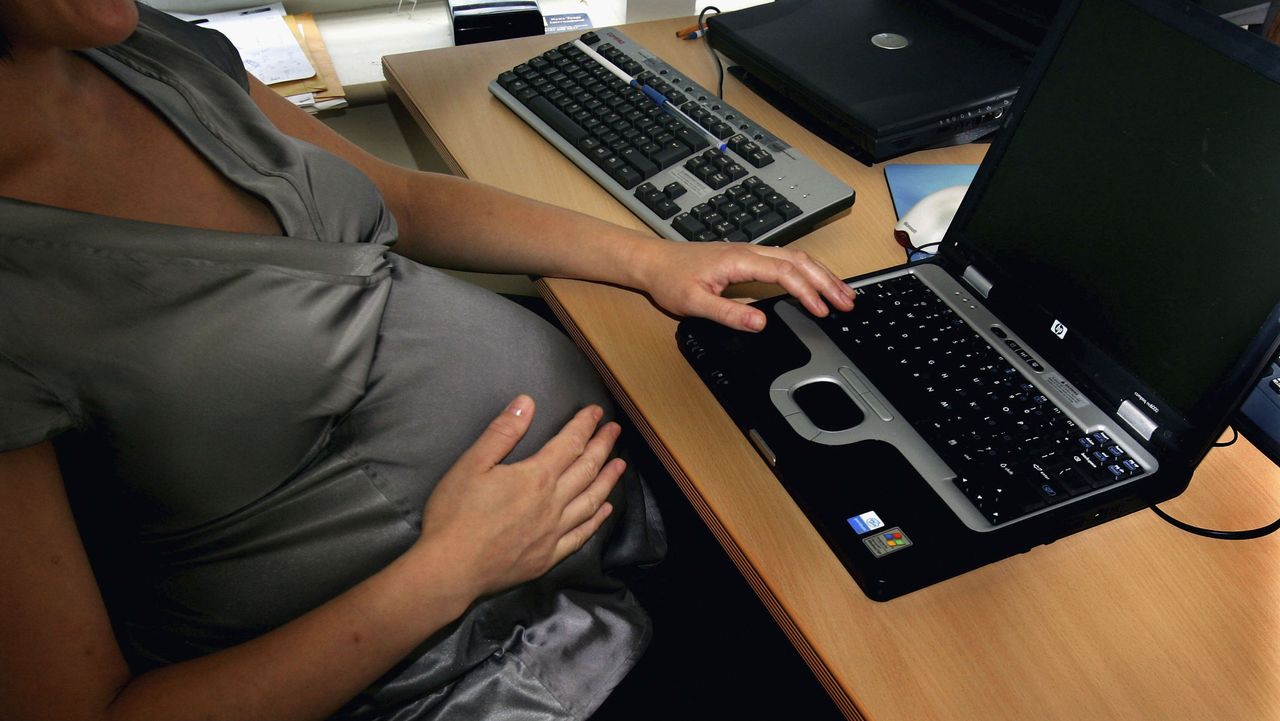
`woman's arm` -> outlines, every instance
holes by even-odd
[[[500,463],[529,428],[534,409],[531,398],[518,397],[445,475],[426,506],[423,536],[409,551],[381,571],[328,602],[285,625],[237,647],[132,677],[115,637],[72,517],[51,443],[0,454],[0,619],[0,717],[26,719],[266,719],[277,720],[326,718],[434,632],[462,614],[475,598],[538,576],[579,547],[596,531],[612,508],[604,501],[623,469],[621,460],[606,461],[619,431],[615,423],[596,429],[602,413],[598,407],[585,408],[536,454],[511,466]]]
[[[403,169],[374,158],[251,78],[251,96],[267,116],[284,132],[343,156],[367,174],[378,186],[400,225],[401,235],[395,250],[406,256],[431,265],[460,270],[517,273],[607,282],[647,292],[661,307],[676,314],[709,317],[735,328],[759,330],[765,314],[719,295],[729,284],[752,281],[776,283],[798,298],[819,317],[827,314],[826,300],[841,310],[851,310],[853,293],[828,270],[800,250],[721,243],[686,243],[669,241],[460,178]]]

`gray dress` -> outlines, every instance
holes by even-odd
[[[530,393],[538,403],[535,423],[510,460],[536,451],[582,405],[609,401],[592,368],[562,334],[516,304],[390,253],[397,226],[371,183],[354,168],[326,152],[278,133],[246,97],[240,66],[228,58],[224,40],[143,8],[143,26],[124,44],[85,55],[155,108],[226,177],[271,205],[286,237],[266,237],[128,221],[0,198],[0,451],[54,439],[76,518],[122,647],[136,672],[202,655],[258,636],[337,595],[401,555],[419,536],[422,506],[441,475],[517,393]],[[539,579],[477,602],[344,708],[344,718],[579,719],[588,716],[634,663],[649,639],[648,618],[609,569],[655,561],[664,547],[660,520],[639,479],[628,475],[614,492],[615,514],[585,547]]]

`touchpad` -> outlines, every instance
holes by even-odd
[[[796,387],[791,391],[791,395],[796,404],[816,427],[825,431],[839,431],[851,428],[861,423],[865,417],[862,411],[841,386],[831,381],[815,381]]]

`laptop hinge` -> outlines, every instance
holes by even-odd
[[[974,266],[970,265],[964,271],[962,277],[972,287],[984,298],[988,297],[989,293],[993,286]]]
[[[1140,435],[1146,440],[1150,441],[1154,432],[1158,428],[1157,424],[1139,410],[1137,406],[1126,399],[1121,404],[1118,410],[1119,417],[1127,423]]]

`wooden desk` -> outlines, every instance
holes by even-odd
[[[1248,542],[1214,541],[1177,531],[1146,510],[887,603],[869,602],[679,354],[674,343],[675,322],[636,293],[577,281],[545,280],[538,285],[583,350],[591,357],[634,422],[842,711],[851,719],[922,721],[930,719],[1214,719],[1249,721],[1280,720],[1280,535]],[[488,93],[486,84],[504,70],[572,37],[550,36],[385,57],[386,77],[456,173],[638,229],[645,226]],[[852,212],[794,243],[846,276],[901,262],[902,255],[890,236],[894,214],[880,167],[868,168],[825,145],[726,76],[725,99],[850,183],[858,193]],[[1211,453],[1186,493],[1163,507],[1197,525],[1219,528],[1257,527],[1280,515],[1280,472],[1244,440]],[[715,69],[703,44],[675,40],[674,31],[689,22],[672,20],[626,26],[624,32],[707,87],[715,87]],[[940,163],[977,162],[986,148],[968,146],[913,154],[901,162]]]

